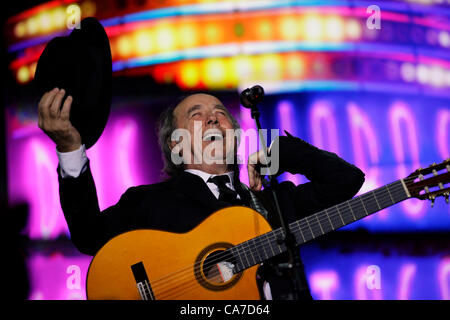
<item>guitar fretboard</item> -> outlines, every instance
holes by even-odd
[[[409,197],[405,188],[403,180],[399,180],[334,206],[318,212],[305,218],[296,221],[289,224],[289,229],[294,236],[298,246],[325,234],[338,229],[353,222],[407,199]],[[283,229],[279,228],[272,231],[237,245],[230,249],[236,260],[235,273],[240,272],[248,268],[286,251],[287,249],[284,243],[277,240],[284,237]]]

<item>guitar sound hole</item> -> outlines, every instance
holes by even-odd
[[[226,249],[230,249],[232,245],[228,243],[215,243],[203,249],[197,257],[194,269],[194,273],[198,282],[207,289],[214,291],[226,290],[234,286],[240,279],[243,273],[234,274],[233,270],[236,263],[235,259],[231,253]]]
[[[224,259],[224,250],[215,251],[206,257],[203,264],[203,273],[208,281],[214,283],[220,284],[229,281],[234,276],[233,269],[235,264],[232,259]]]

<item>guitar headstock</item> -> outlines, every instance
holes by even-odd
[[[450,158],[438,164],[434,163],[426,168],[420,168],[413,172],[405,179],[405,183],[411,196],[423,200],[431,200],[433,206],[436,198],[440,196],[444,197],[447,203],[449,203],[450,188],[445,185],[450,183]]]

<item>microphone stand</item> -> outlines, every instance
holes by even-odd
[[[283,263],[276,266],[278,268],[277,273],[282,273],[282,270],[287,270],[292,277],[294,300],[298,300],[300,298],[301,276],[301,262],[299,250],[296,247],[296,242],[294,236],[287,225],[281,211],[276,192],[278,189],[279,184],[274,174],[269,175],[269,181],[263,179],[263,186],[271,191],[274,201],[275,206],[282,230],[284,234],[277,241],[279,245],[285,244],[288,256],[288,263]],[[251,108],[251,117],[255,120],[261,143],[263,150],[265,163],[267,164],[268,150],[267,146],[262,134],[261,125],[259,120],[260,114],[256,102],[251,102],[247,100],[246,107]]]

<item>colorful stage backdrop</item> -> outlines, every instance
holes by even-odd
[[[362,169],[367,177],[360,194],[406,176],[416,169],[450,158],[450,3],[443,1],[189,1],[67,1],[49,2],[10,18],[7,30],[10,69],[16,77],[17,86],[30,86],[38,58],[49,39],[68,34],[76,25],[78,17],[95,16],[103,23],[110,38],[115,76],[132,78],[147,75],[159,86],[175,85],[182,90],[195,89],[220,93],[245,130],[254,127],[249,111],[236,104],[239,91],[256,84],[263,85],[267,95],[261,106],[263,128],[285,130],[323,149],[333,152]],[[408,200],[335,232],[336,245],[307,244],[301,250],[313,294],[316,299],[450,299],[450,240],[444,237],[440,242],[438,251],[402,254],[402,250],[391,243],[390,254],[375,250],[364,250],[356,245],[348,252],[339,247],[339,234],[353,234],[356,244],[362,232],[379,239],[388,234],[416,234],[418,239],[424,239],[424,234],[444,234],[450,232],[450,207],[439,197],[432,209],[428,201]],[[26,235],[36,242],[45,241],[47,248],[70,236],[59,203],[55,146],[37,127],[37,104],[23,97],[12,97],[6,110],[8,182],[9,199],[14,203],[25,201],[31,205]],[[155,119],[170,97],[160,99],[144,94],[138,98],[122,93],[114,96],[112,113],[104,133],[98,143],[88,151],[102,209],[114,204],[129,186],[159,182],[162,163],[154,131]],[[27,258],[32,288],[30,299],[85,299],[84,282],[90,258],[70,249],[39,250],[35,245]],[[305,178],[284,174],[280,179],[289,179],[297,184],[306,182]],[[249,150],[239,149],[243,158],[256,149],[253,145]],[[246,170],[241,171],[242,180],[247,181]]]

